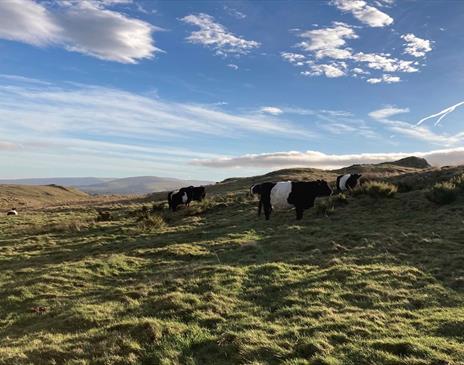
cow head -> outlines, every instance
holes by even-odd
[[[355,179],[357,182],[359,179],[360,178],[363,176],[360,174],[352,174],[352,175]]]
[[[317,195],[320,196],[329,196],[332,194],[332,190],[329,185],[325,180],[317,180]]]
[[[255,184],[250,187],[250,195],[261,194],[261,188],[262,188],[261,184]]]

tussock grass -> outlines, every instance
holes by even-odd
[[[394,196],[398,190],[397,186],[393,184],[387,182],[377,181],[369,181],[357,187],[353,192],[354,196],[365,194],[373,198],[390,198]]]
[[[453,182],[441,182],[443,183],[438,183],[433,186],[426,194],[427,199],[433,202],[441,205],[445,204],[449,204],[453,202],[457,199],[458,195],[458,190],[456,186]]]
[[[462,217],[464,210],[461,199],[438,210],[424,198],[424,191],[412,191],[367,205],[365,199],[333,196],[326,200],[335,208],[332,214],[319,216],[316,209],[307,210],[302,221],[295,221],[294,212],[274,212],[269,222],[256,217],[256,204],[245,193],[214,196],[173,213],[162,209],[143,209],[141,204],[107,206],[113,217],[111,221],[92,223],[85,229],[47,232],[46,223],[63,224],[95,218],[95,210],[79,207],[62,211],[36,212],[0,221],[0,364],[62,364],[66,365],[115,364],[345,364],[350,365],[385,364],[438,364],[459,365],[464,362],[464,262]],[[32,235],[17,231],[36,224],[43,228]],[[40,314],[30,310],[38,307],[46,308]]]
[[[143,231],[148,231],[159,230],[165,228],[167,225],[165,219],[160,215],[147,215],[149,216],[145,217],[138,222],[137,225],[138,228]]]

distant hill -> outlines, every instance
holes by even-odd
[[[398,166],[414,168],[422,169],[431,168],[432,166],[428,163],[426,159],[413,156],[411,156],[389,163],[383,163],[386,164],[394,165]]]
[[[114,178],[108,178],[86,177],[61,177],[56,178],[36,178],[14,179],[0,179],[0,184],[28,185],[47,185],[54,184],[62,186],[69,186],[78,187],[97,184],[102,183],[109,181],[114,180]]]
[[[138,177],[134,177],[122,178],[91,185],[79,186],[80,189],[91,194],[118,194],[122,195],[127,194],[144,194],[163,191],[174,190],[185,186],[194,185],[194,186],[211,184],[212,182],[208,181],[190,180],[184,180],[172,178],[167,178],[151,176],[142,176]]]
[[[64,204],[89,199],[89,195],[74,188],[69,188],[57,185],[38,186],[34,185],[0,185],[0,209],[9,209],[13,207],[20,209],[23,207],[35,207],[57,203]]]
[[[136,194],[144,194],[162,191],[178,189],[178,188],[191,185],[207,185],[213,183],[210,181],[186,180],[151,176],[142,176],[138,177],[118,178],[73,177],[65,178],[41,178],[0,180],[0,184],[27,185],[48,185],[53,184],[63,186],[73,187],[90,194],[117,194],[121,195]]]

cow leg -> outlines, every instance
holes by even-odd
[[[261,199],[259,200],[258,209],[258,216],[262,215],[261,214],[263,203]]]
[[[272,209],[272,208],[271,204],[267,202],[263,202],[264,211],[265,215],[265,219],[268,220],[269,220]]]
[[[301,220],[303,217],[303,212],[305,210],[301,207],[296,207],[296,218],[297,220]]]

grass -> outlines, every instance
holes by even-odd
[[[103,208],[112,213],[111,221],[100,221],[94,208],[84,205],[41,211],[28,211],[17,217],[1,217],[0,225],[0,364],[215,364],[345,364],[349,365],[386,364],[424,365],[441,364],[456,365],[464,363],[464,205],[461,197],[453,204],[438,207],[426,199],[423,191],[409,191],[376,202],[366,195],[332,198],[333,212],[321,215],[314,209],[306,211],[302,221],[295,221],[294,212],[275,212],[269,222],[256,216],[256,203],[243,194],[232,193],[210,198],[174,213],[166,212],[158,202],[147,215],[156,221],[153,229],[141,229],[141,212],[147,211],[143,204],[109,204]],[[78,231],[69,222],[84,222]],[[31,309],[44,306],[45,311],[38,313]],[[53,225],[61,225],[62,229],[48,229]]]
[[[373,198],[391,198],[397,193],[398,189],[396,185],[387,182],[379,181],[369,181],[359,186],[353,191],[354,195],[358,195],[365,194]]]

